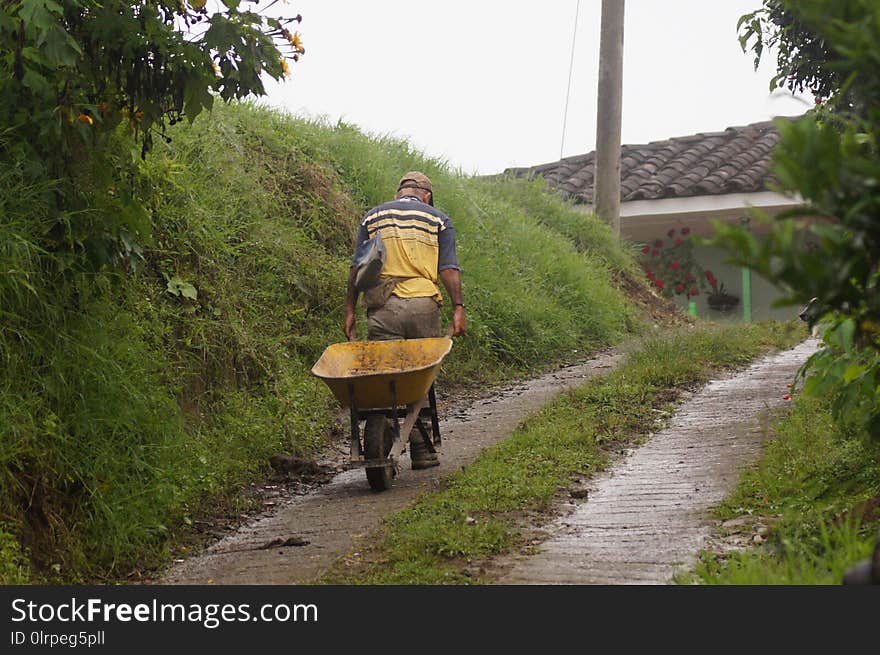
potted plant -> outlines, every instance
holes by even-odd
[[[739,301],[739,297],[728,292],[723,283],[719,281],[711,271],[706,271],[706,278],[711,290],[707,296],[707,304],[712,309],[723,312],[730,311],[738,305]]]

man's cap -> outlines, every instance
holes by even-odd
[[[416,171],[412,171],[403,175],[400,180],[398,186],[398,191],[407,188],[417,188],[432,193],[431,203],[433,206],[433,193],[432,182],[427,176],[420,172]]]

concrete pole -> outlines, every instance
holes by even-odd
[[[620,237],[620,164],[624,17],[624,0],[602,0],[599,74],[598,79],[597,134],[596,144],[596,171],[593,206],[597,215],[608,223],[616,236]]]

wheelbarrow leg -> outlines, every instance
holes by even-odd
[[[391,380],[389,383],[390,388],[392,416],[395,436],[395,442],[399,442],[401,438],[401,433],[398,413],[397,400],[397,390],[395,381]]]
[[[398,432],[399,435],[391,451],[390,456],[396,461],[401,454],[408,443],[408,437],[410,432],[416,424],[421,410],[426,404],[426,398],[407,406],[407,413],[402,424],[399,425]]]

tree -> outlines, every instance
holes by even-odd
[[[191,121],[218,97],[226,101],[264,92],[262,74],[277,80],[289,73],[289,65],[305,52],[299,34],[288,29],[302,17],[280,18],[267,15],[267,8],[256,12],[257,0],[212,0],[211,8],[201,0],[0,0],[0,165],[22,171],[23,183],[52,184],[53,227],[46,230],[40,247],[47,252],[68,251],[83,253],[98,267],[108,262],[114,252],[130,254],[138,241],[149,240],[149,219],[138,199],[136,185],[138,159],[146,156],[156,136],[169,140],[165,127],[186,118]],[[129,131],[137,146],[119,139],[119,132]]]
[[[244,8],[242,0],[225,0],[210,13],[205,0],[143,0],[134,2],[86,0],[2,0],[0,19],[0,124],[24,137],[45,157],[56,151],[68,158],[102,131],[110,130],[123,121],[140,137],[143,152],[149,149],[153,136],[185,115],[191,120],[212,104],[215,93],[224,100],[265,93],[260,74],[278,79],[288,72],[288,59],[297,60],[304,51],[298,34],[289,32],[288,25],[302,18],[273,18]]]
[[[805,303],[818,297],[819,309],[814,320],[822,326],[825,345],[804,367],[806,391],[834,397],[834,416],[855,420],[875,436],[880,436],[880,164],[880,64],[880,3],[870,0],[765,0],[763,8],[740,19],[740,41],[744,51],[750,46],[759,61],[766,45],[778,45],[778,75],[770,85],[785,83],[790,89],[812,88],[822,102],[798,121],[776,120],[782,138],[773,156],[772,170],[779,181],[779,191],[800,194],[804,204],[771,220],[756,211],[755,219],[771,223],[769,236],[760,241],[739,227],[717,224],[715,243],[727,249],[736,263],[750,267],[784,290],[783,304]]]

